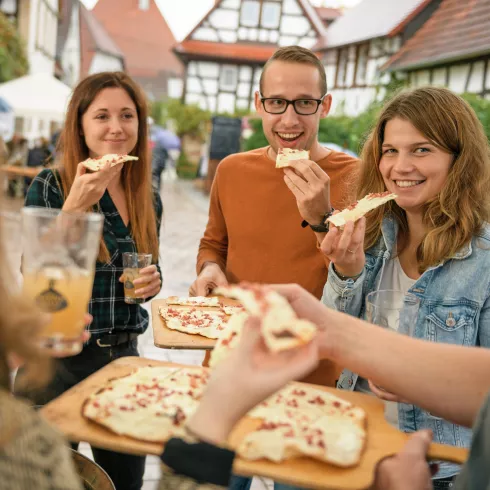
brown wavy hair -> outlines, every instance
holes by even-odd
[[[383,108],[376,125],[364,145],[361,156],[362,164],[357,195],[359,199],[372,192],[384,192],[386,188],[379,169],[385,128],[388,121],[398,118],[408,121],[421,133],[438,148],[454,156],[445,185],[438,195],[425,205],[423,218],[427,232],[417,251],[420,272],[451,258],[477,234],[490,216],[490,149],[488,140],[481,124],[472,108],[462,98],[445,88],[426,87],[400,93]],[[398,223],[403,245],[408,232],[408,225],[405,211],[397,205],[395,201],[390,201],[368,215],[366,224],[365,251],[375,245],[381,236],[381,224],[385,213],[391,213]]]
[[[138,251],[145,253],[151,253],[155,263],[158,259],[158,239],[156,227],[156,219],[151,182],[151,163],[148,139],[148,106],[145,96],[137,84],[127,74],[120,72],[105,72],[89,76],[80,82],[75,89],[70,101],[63,130],[60,139],[57,152],[60,156],[58,160],[62,190],[65,197],[68,195],[75,179],[78,163],[89,157],[89,151],[82,133],[82,117],[98,94],[105,88],[120,88],[126,91],[133,101],[136,107],[138,116],[138,136],[137,143],[131,154],[139,158],[137,164],[125,165],[122,170],[122,179],[130,220],[132,234]],[[110,258],[106,244],[102,241],[98,258],[99,262],[108,262]]]

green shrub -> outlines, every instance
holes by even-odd
[[[196,178],[197,172],[197,165],[189,161],[185,152],[183,149],[180,153],[176,163],[176,172],[178,177],[184,179],[192,179]]]
[[[335,143],[359,154],[366,139],[375,124],[379,114],[385,103],[404,87],[404,82],[393,77],[386,89],[385,96],[372,102],[365,111],[354,117],[343,115],[332,115],[320,121],[318,136],[318,141],[326,143]],[[471,106],[475,111],[484,128],[490,142],[490,100],[486,100],[475,94],[463,94],[462,96]],[[262,127],[262,121],[258,119],[250,120],[253,133],[243,144],[246,151],[268,145]]]
[[[0,83],[6,82],[19,77],[26,75],[29,67],[26,53],[25,44],[21,38],[12,22],[0,11]]]

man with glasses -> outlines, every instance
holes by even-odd
[[[226,157],[219,165],[212,188],[208,223],[200,245],[197,260],[197,278],[190,288],[190,295],[207,295],[214,287],[242,281],[265,283],[298,283],[317,297],[321,297],[327,277],[328,264],[319,248],[327,230],[323,222],[333,209],[339,209],[348,203],[354,194],[358,160],[343,153],[326,149],[318,143],[319,121],[328,115],[332,99],[328,93],[324,66],[312,51],[296,46],[280,48],[267,62],[261,74],[260,91],[255,94],[256,109],[261,116],[265,135],[269,143],[267,147]],[[275,162],[279,148],[290,148],[310,151],[310,159],[291,162],[290,167],[275,169]],[[330,367],[324,366],[308,380],[333,386],[336,372]]]

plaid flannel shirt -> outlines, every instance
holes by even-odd
[[[137,333],[143,333],[148,326],[148,312],[139,305],[132,305],[125,303],[123,284],[118,281],[123,272],[122,256],[123,252],[137,252],[136,247],[129,227],[125,226],[121,217],[107,190],[99,202],[100,211],[104,216],[103,236],[111,257],[108,263],[96,262],[95,274],[92,295],[89,305],[89,311],[93,316],[93,321],[89,327],[93,339],[108,333],[118,333],[122,332]],[[52,170],[46,168],[33,181],[27,193],[25,204],[27,206],[61,209],[65,201],[59,184],[59,175]],[[163,210],[162,202],[159,195],[155,191],[154,196],[154,202],[157,219],[157,236],[159,233]],[[153,262],[157,264],[158,258],[153,256]],[[159,272],[161,277],[160,267],[156,264]]]

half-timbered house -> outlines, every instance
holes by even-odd
[[[430,17],[442,0],[363,0],[351,9],[344,11],[343,15],[327,28],[325,37],[316,48],[321,53],[326,70],[328,87],[333,96],[333,111],[354,115],[363,111],[376,96],[382,92],[382,87],[389,81],[389,74],[380,70],[383,66],[414,34]]]
[[[474,93],[490,99],[490,0],[473,0],[465,2],[458,0],[443,0],[430,18],[400,50],[382,67],[388,71],[406,72],[410,86],[436,85],[444,86],[458,93],[467,92]]]
[[[263,65],[278,47],[295,44],[310,48],[314,46],[325,32],[322,21],[308,0],[217,0],[214,6],[182,42],[176,45],[174,51],[185,64],[185,73],[183,99],[186,103],[195,103],[215,113],[234,113],[238,110],[252,109],[254,92],[257,88]]]
[[[0,0],[0,10],[8,16],[16,25],[20,35],[24,40],[26,44],[26,49],[29,62],[29,70],[31,74],[42,73],[46,73],[53,74],[55,61],[59,4],[59,0]]]

